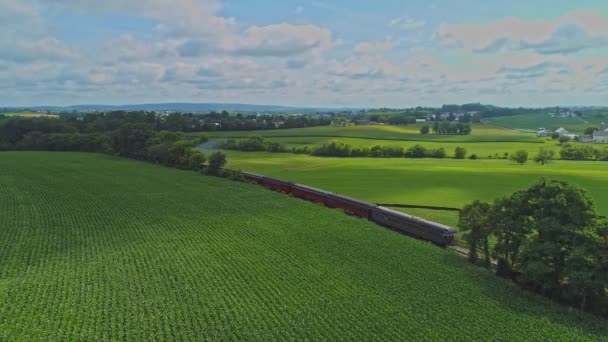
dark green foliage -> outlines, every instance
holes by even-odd
[[[572,139],[568,136],[563,135],[565,136],[560,136],[558,140],[560,144],[564,144],[570,142]]]
[[[490,255],[489,238],[492,233],[491,231],[491,227],[488,222],[488,213],[490,209],[490,204],[477,201],[465,206],[460,212],[458,226],[464,234],[463,235],[464,239],[469,247],[469,261],[475,264],[478,260],[478,251],[481,250],[484,255],[484,263],[485,267],[490,267],[491,263]]]
[[[219,175],[221,169],[223,168],[227,161],[226,159],[226,155],[223,153],[218,151],[213,153],[209,156],[208,162],[208,166],[206,170],[209,173],[215,175]]]
[[[454,158],[457,159],[465,159],[466,157],[467,152],[465,148],[461,147],[456,147],[454,153]]]
[[[593,160],[597,159],[604,160],[605,155],[603,151],[606,150],[596,150],[592,145],[584,144],[566,144],[561,147],[559,153],[562,159],[567,160]]]
[[[580,306],[582,310],[589,309],[601,314],[606,314],[608,310],[603,306],[594,303],[607,303],[608,272],[608,230],[605,223],[600,221],[591,199],[586,192],[563,181],[549,181],[542,179],[528,189],[516,192],[510,196],[497,200],[489,207],[479,202],[475,202],[465,207],[460,215],[459,226],[466,232],[465,237],[469,243],[472,251],[470,259],[474,263],[477,259],[477,251],[484,235],[489,233],[496,240],[492,252],[497,261],[497,275],[514,278],[519,276],[519,280],[546,296]],[[593,305],[588,305],[590,298]]]
[[[588,230],[593,230],[596,216],[592,201],[584,191],[564,182],[556,181],[548,182],[543,180],[532,186],[525,194],[526,199],[525,203],[526,207],[518,211],[522,214],[528,214],[530,218],[528,225],[535,234],[530,237],[523,254],[521,270],[528,281],[544,292],[553,296],[560,297],[565,274],[566,261],[570,256],[575,246],[575,242],[579,236],[585,235]]]
[[[471,154],[469,157],[469,159],[474,160],[478,159],[478,158],[477,154]]]
[[[420,129],[420,133],[424,135],[429,134],[430,132],[430,127],[428,126],[424,126]]]
[[[471,125],[460,122],[456,122],[442,121],[441,122],[435,121],[433,128],[433,130],[436,134],[447,135],[467,135],[471,134],[472,130]]]
[[[543,147],[541,147],[538,152],[536,156],[534,157],[534,161],[539,164],[544,165],[551,162],[554,159],[555,153],[553,150],[550,150]]]
[[[528,160],[528,152],[525,150],[519,150],[510,155],[510,159],[515,162],[521,165],[525,164]]]
[[[231,150],[237,150],[247,152],[265,151],[274,152],[285,152],[286,148],[281,144],[277,142],[267,142],[263,137],[259,136],[253,136],[246,139],[238,140],[230,139],[220,143],[220,147],[224,149]]]
[[[585,129],[584,132],[585,135],[592,135],[595,131],[600,130],[596,127],[589,127]]]

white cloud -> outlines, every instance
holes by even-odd
[[[510,18],[482,24],[443,24],[438,28],[437,35],[441,43],[448,46],[461,47],[469,51],[480,53],[493,53],[516,50],[529,50],[544,54],[566,54],[578,52],[582,50],[608,46],[608,16],[588,11],[575,11],[551,21],[535,21],[516,18]]]
[[[406,17],[401,17],[393,19],[389,22],[389,26],[394,27],[396,27],[405,30],[414,30],[422,27],[426,25],[426,21],[422,20],[420,20],[405,16]]]
[[[382,42],[364,42],[360,43],[355,46],[354,51],[359,54],[383,54],[395,48],[398,44],[388,39]]]

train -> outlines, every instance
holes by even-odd
[[[241,172],[243,178],[272,190],[285,193],[308,201],[343,210],[347,214],[363,218],[385,227],[416,238],[428,241],[442,247],[453,245],[457,231],[452,227],[430,221],[381,206],[342,195],[300,184],[248,172]]]

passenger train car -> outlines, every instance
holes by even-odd
[[[308,186],[294,183],[247,172],[242,172],[243,177],[248,180],[256,183],[272,190],[287,193],[299,198],[325,205],[332,208],[340,208],[348,214],[364,218],[381,225],[402,233],[418,238],[429,241],[441,246],[445,246],[453,244],[455,235],[457,232],[454,228],[403,213],[371,203],[355,199]]]

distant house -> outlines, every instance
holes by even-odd
[[[545,130],[547,129],[542,128],[538,130],[537,135],[539,137],[547,137],[549,135],[549,131]]]
[[[422,122],[426,122],[428,120],[424,119],[416,119],[417,124],[418,123]]]
[[[375,124],[375,123],[369,120],[357,120],[355,121],[356,125],[371,125]]]
[[[608,143],[608,129],[604,130],[595,131],[593,134],[593,142],[600,143]]]
[[[565,129],[561,127],[556,130],[555,129],[555,133],[558,133],[560,136],[567,135],[570,133]]]

